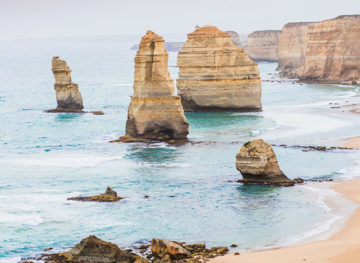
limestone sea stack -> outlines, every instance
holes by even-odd
[[[83,108],[83,100],[79,90],[78,84],[73,83],[71,77],[71,71],[69,67],[66,62],[67,61],[62,60],[58,57],[53,57],[52,62],[52,70],[54,75],[55,81],[54,88],[56,92],[57,108],[53,110],[49,110],[49,112],[82,112]]]
[[[237,47],[241,49],[242,49],[242,47],[240,37],[238,33],[234,31],[224,31],[229,35],[230,35],[232,41],[235,45]]]
[[[280,72],[280,76],[290,78],[297,78],[297,69],[304,65],[307,46],[307,40],[308,26],[313,23],[303,22],[298,23],[288,23],[282,28],[282,32],[280,36],[279,43],[279,61],[277,70],[281,71]]]
[[[151,31],[147,31],[146,35],[142,38],[135,58],[134,91],[128,110],[128,117],[126,125],[126,135],[116,141],[129,142],[144,141],[149,140],[172,141],[185,140],[188,133],[188,123],[182,106],[180,97],[175,95],[174,83],[170,76],[168,69],[168,54],[164,47],[164,41],[162,37],[156,34]]]
[[[178,55],[179,78],[177,80],[177,85],[178,93],[181,97],[184,110],[189,112],[194,111],[257,111],[261,109],[261,82],[258,68],[256,63],[249,58],[244,51],[236,46],[231,39],[230,35],[220,30],[214,26],[205,26],[195,30],[193,33],[188,34],[188,38],[183,48]]]
[[[279,57],[278,51],[279,47],[279,41],[281,30],[266,30],[262,31],[256,31],[248,35],[247,39],[247,43],[244,49],[251,59],[255,61],[267,62],[271,62],[278,61]]]
[[[246,184],[263,184],[285,186],[290,186],[294,185],[294,181],[291,180],[280,170],[276,156],[270,144],[267,143],[261,139],[250,141],[242,146],[239,153],[236,156],[236,168],[242,173],[243,179],[239,181]]]
[[[323,83],[360,84],[360,15],[347,15],[308,25],[307,44],[305,59],[302,67],[298,69],[297,74],[298,78],[302,81],[319,82]]]

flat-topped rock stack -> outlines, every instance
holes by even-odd
[[[308,25],[307,43],[306,56],[302,67],[296,72],[299,79],[303,81],[333,83],[356,84],[360,84],[360,15],[350,15],[348,16],[343,16]]]
[[[304,65],[307,46],[307,40],[308,26],[312,23],[304,22],[300,22],[298,23],[289,23],[285,25],[282,29],[282,33],[279,39],[279,61],[277,70],[281,71],[280,76],[290,78],[296,78],[297,74],[297,69],[303,65]]]
[[[235,45],[237,47],[241,49],[243,48],[241,44],[241,42],[240,37],[238,33],[234,31],[225,31],[225,34],[226,32],[229,36],[230,35],[232,41]]]
[[[263,31],[256,31],[248,35],[247,39],[247,43],[244,48],[245,52],[249,55],[249,57],[255,61],[261,61],[270,62],[279,60],[279,52],[278,54],[279,46],[279,39],[281,34],[281,30],[265,30]]]
[[[188,38],[183,48],[178,55],[179,78],[177,80],[177,85],[178,93],[181,97],[183,106],[185,111],[257,111],[261,109],[261,81],[258,68],[256,63],[250,59],[246,53],[235,45],[231,39],[230,35],[220,30],[214,26],[205,26],[195,30],[193,33],[188,34]]]
[[[168,69],[168,54],[164,47],[164,41],[162,37],[149,30],[141,41],[135,58],[134,91],[128,110],[128,119],[126,125],[126,135],[116,141],[129,142],[144,141],[149,140],[172,141],[185,140],[188,133],[188,123],[182,106],[180,97],[175,95],[175,90],[173,81],[170,76]]]
[[[53,110],[49,110],[49,112],[82,112],[83,108],[83,100],[79,90],[78,84],[73,83],[71,77],[71,71],[69,67],[66,62],[67,61],[62,60],[58,57],[53,57],[52,62],[52,70],[54,75],[55,81],[54,88],[56,92],[57,108]]]

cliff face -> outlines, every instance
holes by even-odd
[[[142,38],[135,60],[134,88],[134,94],[131,100],[128,111],[128,119],[126,125],[126,135],[123,141],[152,140],[170,140],[185,139],[188,133],[188,123],[185,117],[180,97],[175,96],[173,80],[170,77],[168,69],[168,54],[164,48],[164,40],[158,35],[150,31]]]
[[[52,70],[54,75],[55,81],[54,88],[56,92],[57,105],[57,109],[50,111],[59,112],[81,112],[83,108],[83,102],[82,97],[79,91],[78,84],[73,83],[71,79],[71,71],[69,67],[65,61],[58,58],[60,57],[53,57],[52,62]]]
[[[356,84],[358,81],[360,84],[360,15],[355,16],[343,16],[333,19],[311,24],[308,27],[308,34],[306,54],[303,66],[297,70],[297,75],[300,80],[309,81],[340,83]]]
[[[185,111],[251,111],[261,109],[261,82],[257,64],[246,55],[243,50],[236,47],[228,34],[220,30],[214,26],[205,26],[195,30],[193,33],[188,34],[188,38],[182,50],[178,55],[179,77],[177,80],[178,93],[181,97]]]
[[[236,47],[242,49],[242,47],[239,35],[237,32],[233,31],[224,31],[229,35],[230,35],[232,41]]]
[[[263,31],[256,31],[248,35],[247,44],[244,48],[245,52],[249,55],[250,58],[256,61],[278,61],[279,57],[278,51],[279,47],[279,40],[281,31],[277,30],[267,30]]]
[[[184,44],[184,42],[164,42],[164,46],[167,51],[170,52],[177,52],[181,50]],[[135,45],[134,45],[129,49],[133,50],[137,50],[139,49],[139,45],[137,44]]]
[[[281,76],[284,77],[295,78],[297,69],[303,65],[305,60],[305,56],[307,45],[307,40],[308,26],[313,23],[288,23],[282,28],[282,32],[279,39],[279,57],[278,70],[281,71]]]

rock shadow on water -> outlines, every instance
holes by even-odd
[[[228,112],[192,112],[190,113],[186,113],[186,116],[190,124],[190,128],[209,128],[223,126],[227,126],[237,124],[240,122],[249,121],[257,121],[263,119],[263,117],[255,114],[243,114]]]
[[[132,147],[128,149],[128,153],[125,156],[126,159],[132,159],[136,161],[150,163],[165,163],[175,161],[179,155],[179,152],[177,148],[173,147],[169,147],[163,146],[165,147],[147,147],[143,148],[137,147]],[[155,144],[152,146],[156,146]]]
[[[62,122],[62,123],[75,121],[79,119],[82,115],[81,114],[71,113],[58,113],[55,118],[55,121],[58,122]]]

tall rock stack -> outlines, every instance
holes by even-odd
[[[282,29],[282,33],[279,40],[279,58],[278,69],[281,73],[281,77],[296,78],[297,76],[297,69],[304,65],[305,57],[307,46],[307,40],[308,26],[313,23],[303,22],[297,23],[289,23],[285,25]]]
[[[177,80],[177,85],[178,93],[181,97],[183,106],[185,111],[256,111],[261,109],[261,81],[257,65],[240,49],[232,42],[230,35],[220,30],[214,26],[205,26],[195,30],[193,33],[188,34],[188,38],[182,50],[178,55],[179,77]]]
[[[246,48],[245,46],[244,51],[248,54],[250,58],[256,61],[278,61],[279,57],[278,51],[279,47],[279,40],[281,32],[280,30],[266,30],[262,31],[256,31],[248,35]]]
[[[78,84],[73,83],[71,79],[71,71],[69,67],[65,61],[58,58],[60,57],[53,57],[52,62],[52,70],[54,75],[55,81],[54,88],[56,92],[57,108],[48,112],[82,112],[83,108],[83,102],[81,94],[80,95]]]
[[[348,15],[346,16],[340,16],[334,19],[327,20],[317,23],[310,24],[308,27],[308,33],[306,54],[303,67],[299,68],[297,75],[300,80],[307,81],[352,84],[360,84],[360,15]]]
[[[175,96],[173,80],[170,77],[168,69],[168,54],[164,47],[164,39],[151,31],[147,31],[146,35],[142,38],[135,58],[134,91],[128,110],[128,119],[126,125],[126,135],[120,138],[120,141],[127,142],[149,140],[171,141],[172,140],[185,140],[188,133],[188,123],[182,106],[180,96]]]

